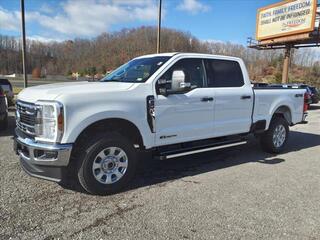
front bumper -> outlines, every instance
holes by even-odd
[[[72,148],[72,144],[56,144],[54,145],[35,142],[35,141],[29,138],[23,138],[16,135],[14,142],[14,149],[17,155],[19,155],[22,168],[31,176],[37,177],[52,181],[59,182],[62,180],[66,166],[68,166],[71,154]]]

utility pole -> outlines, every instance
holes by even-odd
[[[289,45],[287,45],[285,51],[284,61],[283,65],[282,82],[282,84],[287,84],[288,82],[289,76],[289,72],[290,60],[291,46]]]
[[[24,84],[24,88],[26,88],[28,84],[27,83],[26,63],[26,42],[25,25],[25,13],[24,0],[20,0],[21,10],[21,21],[22,39],[22,56],[23,72]]]
[[[160,53],[161,49],[160,50],[161,38],[161,16],[162,0],[159,0],[158,18],[158,25],[157,40],[157,53]]]

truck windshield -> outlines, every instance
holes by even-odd
[[[112,81],[121,82],[144,82],[157,70],[167,61],[171,58],[167,56],[157,56],[159,57],[155,57],[141,58],[132,60],[125,64],[121,66],[106,76],[100,81],[104,82]]]

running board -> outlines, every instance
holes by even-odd
[[[242,141],[225,142],[221,142],[223,143],[213,145],[200,147],[188,149],[177,151],[173,151],[165,152],[161,153],[158,157],[158,159],[163,160],[179,157],[189,155],[205,152],[210,151],[226,148],[247,144],[247,141],[245,140],[240,140]]]

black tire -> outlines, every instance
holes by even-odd
[[[77,173],[78,179],[82,187],[89,193],[97,195],[106,195],[113,194],[119,192],[128,186],[129,182],[133,177],[135,173],[137,165],[138,157],[138,153],[131,142],[126,138],[117,133],[111,133],[104,134],[98,134],[92,137],[89,142],[81,146],[81,153],[79,158],[77,159],[78,163]],[[120,148],[124,151],[127,156],[127,161],[128,165],[126,170],[122,177],[117,181],[113,183],[109,184],[104,184],[99,182],[94,176],[92,167],[97,155],[107,147],[115,147]]]
[[[260,143],[263,150],[269,153],[280,153],[284,148],[287,142],[289,135],[289,128],[288,123],[284,118],[280,117],[274,117],[271,122],[268,130],[264,133],[262,135],[260,139]],[[285,139],[282,145],[278,146],[276,146],[273,140],[273,137],[275,133],[277,127],[282,125],[284,127],[285,131]]]
[[[0,122],[0,130],[3,130],[7,129],[8,125],[8,115],[6,114],[5,118],[1,121]]]

